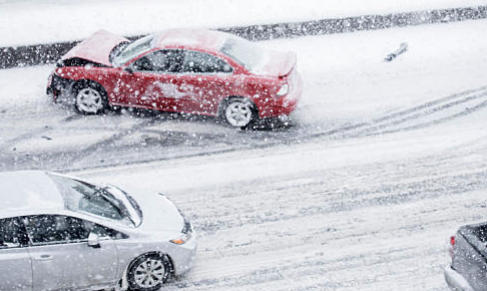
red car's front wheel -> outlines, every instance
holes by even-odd
[[[102,86],[96,83],[92,82],[79,82],[75,87],[74,93],[75,101],[75,107],[78,112],[85,114],[98,114],[103,112],[108,106],[107,96],[105,91]]]

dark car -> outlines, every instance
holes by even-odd
[[[446,281],[452,290],[477,291],[487,290],[487,223],[474,224],[463,226],[457,231],[456,235],[450,238],[450,245],[451,243],[450,253],[452,260],[451,265],[447,266],[444,272]]]

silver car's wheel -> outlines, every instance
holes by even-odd
[[[107,101],[106,94],[101,85],[91,82],[82,82],[77,84],[75,92],[75,107],[80,113],[87,114],[97,114],[102,112],[108,107]]]
[[[160,284],[163,280],[165,273],[165,269],[163,264],[161,260],[149,259],[139,264],[135,270],[134,279],[135,279],[135,283],[141,287],[146,288],[152,288]]]
[[[164,283],[168,278],[171,272],[170,264],[168,259],[164,256],[144,256],[137,259],[132,263],[128,273],[128,282],[131,290],[149,291],[158,290]]]
[[[244,128],[248,126],[252,122],[255,117],[255,113],[253,104],[249,101],[242,98],[232,99],[228,101],[224,109],[223,113],[226,121],[231,125],[235,127],[239,127]]]

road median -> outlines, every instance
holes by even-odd
[[[253,41],[259,41],[273,39],[318,35],[355,32],[359,31],[372,30],[440,23],[444,23],[483,19],[487,18],[487,6],[468,7],[397,13],[381,15],[368,15],[352,17],[326,19],[307,21],[230,27],[224,28],[216,28],[216,30],[232,33]],[[54,63],[80,41],[70,41],[47,44],[29,45],[0,48],[0,69]],[[143,35],[128,37],[134,39]]]

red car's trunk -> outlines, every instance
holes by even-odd
[[[296,64],[297,56],[296,58],[296,53],[292,52],[278,52],[272,51],[267,53],[267,59],[265,64],[260,71],[261,75],[266,75],[279,77],[283,77],[289,75],[292,71]]]

